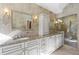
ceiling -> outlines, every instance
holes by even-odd
[[[37,3],[37,5],[38,5],[51,11],[57,14],[62,12],[64,7],[69,3]]]

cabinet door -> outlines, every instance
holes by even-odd
[[[47,38],[42,38],[40,42],[40,54],[45,54],[45,53],[47,50]]]
[[[24,53],[24,55],[28,55],[28,50],[25,50]]]
[[[64,45],[64,34],[61,35],[61,40],[62,44],[60,45]]]
[[[55,36],[51,36],[50,39],[51,37],[51,43],[52,51],[55,51],[56,47],[56,40]]]
[[[62,40],[63,42],[62,35],[60,34],[56,36],[56,48],[58,48],[62,46],[63,43]]]
[[[39,52],[40,43],[39,39],[38,39],[28,42],[25,43],[25,54],[32,55],[38,55],[40,51]]]
[[[48,48],[47,46],[48,51],[47,49],[48,53],[53,53],[51,52],[55,51],[56,46],[55,48],[56,41],[54,37],[52,36],[48,38],[50,39],[47,40],[48,44],[47,43]]]
[[[56,49],[59,48],[60,44],[59,45],[60,39],[58,36],[59,35],[56,35]]]
[[[0,55],[2,55],[2,48],[0,48]]]
[[[28,55],[39,55],[39,48],[38,47],[34,47],[34,48],[28,50]]]

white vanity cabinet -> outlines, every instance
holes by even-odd
[[[58,35],[54,35],[46,37],[41,37],[41,38],[28,41],[21,43],[14,44],[10,45],[6,45],[6,46],[0,48],[0,55],[40,55],[45,54],[43,55],[48,54],[50,54],[54,52],[55,50],[64,45],[64,35],[62,34],[56,34]]]
[[[23,55],[24,53],[24,43],[18,43],[20,44],[15,44],[6,46],[1,48],[0,49],[2,55]]]
[[[25,43],[25,54],[28,55],[39,55],[40,51],[39,52],[40,44],[39,39],[35,39],[37,40],[33,40]]]

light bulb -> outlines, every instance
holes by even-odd
[[[33,19],[37,19],[38,17],[37,16],[33,16]]]
[[[58,21],[55,21],[55,23],[58,23]]]
[[[58,19],[58,22],[62,22],[62,20]]]

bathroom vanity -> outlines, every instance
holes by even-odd
[[[14,40],[10,40],[6,42],[5,43],[0,45],[0,55],[40,55],[45,54],[43,55],[47,54],[51,54],[52,53],[59,48],[64,45],[64,34],[62,33],[58,33],[54,34],[49,34],[41,36],[36,35],[38,36],[31,36],[27,39],[22,39],[24,38],[19,39],[21,38]]]
[[[14,10],[10,11],[12,12],[11,15],[11,22],[10,20],[11,25],[8,26],[11,26],[11,30],[12,28],[11,32],[13,31],[15,32],[11,33],[12,34],[8,36],[13,38],[13,36],[15,36],[15,40],[13,39],[11,39],[7,41],[4,43],[0,44],[0,55],[37,55],[46,54],[50,54],[52,53],[57,49],[64,45],[64,33],[58,33],[52,34],[54,33],[50,34],[49,35],[50,31],[49,27],[50,23],[50,16],[46,13],[41,13],[39,16],[39,20],[36,20],[32,19],[32,15],[30,15],[26,13]],[[19,30],[24,31],[21,33],[26,32],[28,32],[24,34],[23,33],[21,37],[19,33],[21,31],[16,31],[14,30]],[[18,37],[19,37],[18,39],[16,35],[14,34],[18,33]],[[7,29],[9,29],[8,27]]]

